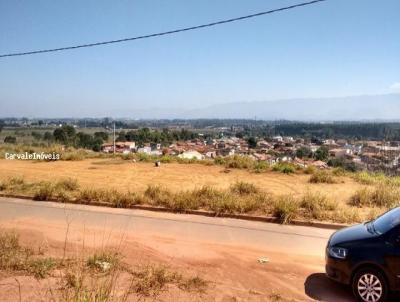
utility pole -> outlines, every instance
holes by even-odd
[[[114,121],[113,128],[113,152],[115,155],[115,123]]]

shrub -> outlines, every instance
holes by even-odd
[[[78,181],[75,179],[69,178],[65,178],[67,179],[59,180],[56,184],[56,188],[59,189],[69,191],[74,191],[78,189],[79,187]]]
[[[4,191],[7,190],[13,192],[18,192],[23,191],[28,188],[28,185],[22,177],[11,177],[7,179],[0,182],[0,191]]]
[[[159,159],[161,163],[170,163],[174,161],[174,158],[172,156],[168,155],[164,155],[159,158]]]
[[[25,183],[24,179],[21,177],[13,177],[8,180],[9,185],[13,186],[24,185]]]
[[[372,173],[365,171],[361,172],[359,172],[354,174],[353,177],[356,181],[362,184],[369,185],[371,185],[385,182],[386,178],[386,176],[382,173]]]
[[[350,198],[350,205],[359,207],[366,206],[371,206],[372,204],[372,193],[370,189],[366,188],[364,188],[357,190]]]
[[[316,171],[316,167],[311,165],[309,165],[305,170],[304,168],[304,173],[310,175],[310,174],[314,174]]]
[[[219,156],[214,159],[214,163],[217,165],[225,165],[226,163],[226,162],[225,158]]]
[[[338,182],[335,179],[329,172],[325,171],[318,171],[311,176],[309,180],[310,183],[320,183],[333,184]]]
[[[184,212],[187,210],[192,210],[199,209],[201,202],[199,199],[194,196],[193,192],[188,191],[186,192],[181,192],[173,195],[173,197],[167,201],[164,205],[164,206],[168,207],[173,210],[179,212]]]
[[[25,257],[22,252],[22,248],[19,243],[19,237],[16,233],[12,232],[4,232],[1,229],[0,236],[0,269],[3,270],[15,269],[19,269],[23,263],[23,260]]]
[[[236,205],[233,198],[232,194],[228,194],[224,192],[224,193],[209,201],[207,205],[207,209],[214,211],[217,215],[221,213],[234,213],[235,211]]]
[[[365,188],[356,191],[350,199],[350,204],[358,207],[365,206],[375,206],[379,207],[390,208],[397,205],[400,201],[400,188],[396,186],[392,185],[380,184],[373,189],[369,189]]]
[[[356,181],[362,184],[369,185],[383,184],[390,185],[395,185],[399,186],[400,184],[400,177],[398,176],[386,176],[385,174],[381,173],[373,173],[365,171],[362,172],[354,173],[353,177]]]
[[[254,168],[253,166],[254,172],[259,173],[261,173],[267,170],[269,167],[268,163],[265,161],[258,161],[254,163]]]
[[[54,258],[40,258],[38,259],[33,259],[29,261],[28,261],[26,270],[37,278],[44,278],[48,276],[50,271],[54,268],[56,267],[57,263]]]
[[[310,218],[317,219],[326,219],[328,211],[332,211],[337,208],[337,204],[329,199],[324,195],[318,192],[313,194],[310,190],[303,195],[301,200],[300,207],[305,208],[305,216]]]
[[[340,207],[330,214],[330,218],[333,222],[344,223],[348,223],[361,222],[361,220],[358,209],[357,208],[347,207]]]
[[[241,181],[240,181],[238,182],[237,182],[230,187],[231,192],[241,195],[245,195],[257,193],[259,191],[255,185],[254,184]]]
[[[258,194],[254,194],[238,198],[235,198],[235,206],[234,208],[235,212],[242,213],[248,213],[258,211],[265,213],[266,213],[268,209],[271,205],[273,201],[272,197],[268,195],[261,193],[256,193]]]
[[[379,207],[383,207],[390,208],[394,206],[399,205],[398,204],[400,200],[400,188],[396,186],[390,185],[385,185],[381,184],[383,185],[378,185],[372,193],[372,198],[373,204]]]
[[[80,190],[78,195],[77,198],[78,199],[85,202],[96,201],[100,199],[101,194],[98,190],[87,188]]]
[[[71,192],[63,190],[64,189],[56,189],[54,195],[54,197],[57,201],[65,203],[68,202],[72,202],[74,199],[73,194],[72,196]]]
[[[9,144],[16,144],[17,141],[16,137],[12,136],[6,136],[4,139],[4,143]]]
[[[40,187],[34,192],[33,199],[35,200],[39,200],[44,201],[51,200],[53,196],[54,190],[54,186],[49,182],[43,182],[38,186]]]
[[[131,206],[132,205],[141,203],[141,201],[137,194],[129,192],[127,193],[120,193],[116,194],[113,200],[114,205],[117,207],[126,208]]]
[[[25,185],[25,182],[23,178],[21,177],[13,177],[9,178],[0,182],[0,191],[11,190],[13,191],[16,187],[20,187]]]
[[[255,161],[249,157],[248,156],[244,156],[234,155],[235,156],[230,156],[225,158],[225,164],[226,168],[249,169],[253,168]]]
[[[286,224],[291,222],[296,216],[298,212],[299,206],[299,205],[292,195],[284,195],[279,197],[278,198],[274,206],[273,213],[280,220],[282,224]]]
[[[86,151],[80,150],[71,150],[62,153],[60,158],[62,159],[60,160],[71,161],[79,161],[84,159],[87,158],[88,153]]]
[[[288,163],[278,163],[274,165],[272,169],[274,170],[272,171],[277,171],[286,174],[290,174],[295,172],[296,171],[296,167],[292,164]]]
[[[170,207],[173,195],[170,191],[166,189],[159,186],[153,185],[149,185],[144,193],[144,196],[148,198],[152,204],[161,206]]]

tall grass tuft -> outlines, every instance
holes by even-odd
[[[173,194],[167,189],[160,186],[154,185],[149,185],[146,190],[145,189],[144,196],[149,199],[150,204],[161,206],[170,207],[173,201]]]
[[[321,183],[332,184],[337,183],[337,181],[329,172],[325,171],[318,171],[313,174],[312,175],[309,180],[310,183],[314,183],[316,184]]]
[[[241,195],[245,195],[254,194],[258,192],[260,192],[254,184],[241,181],[239,181],[230,186],[230,191],[232,192]]]
[[[54,195],[55,189],[54,185],[52,183],[48,182],[41,182],[39,185],[39,186],[34,193],[33,198],[34,200],[47,201],[52,199]]]
[[[282,163],[278,163],[273,166],[272,169],[274,171],[280,172],[286,174],[290,174],[295,173],[296,169],[295,165],[294,165],[290,163],[280,162]]]
[[[357,191],[351,196],[350,201],[350,205],[359,207],[368,206],[390,208],[399,204],[400,200],[400,187],[393,185],[381,184],[376,186],[376,187],[372,189],[368,188],[363,188]]]
[[[77,180],[72,178],[65,178],[67,179],[62,179],[57,182],[56,184],[56,188],[59,189],[69,191],[74,191],[79,189],[79,184]]]
[[[334,201],[330,200],[324,195],[318,192],[314,193],[308,190],[301,198],[300,207],[304,208],[305,212],[304,211],[304,216],[312,219],[318,219],[323,220],[329,218],[328,213],[337,209],[337,205]]]
[[[299,208],[299,205],[292,195],[285,195],[278,197],[275,203],[273,211],[274,215],[278,218],[279,218],[282,224],[287,224],[289,223],[297,216]]]

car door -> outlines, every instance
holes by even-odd
[[[389,277],[389,283],[391,284],[392,290],[400,290],[400,228],[399,226],[394,229],[390,231],[386,238],[384,253],[385,265],[387,269],[389,274],[388,279]]]

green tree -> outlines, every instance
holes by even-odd
[[[46,141],[52,141],[54,138],[51,132],[46,131],[43,136],[43,139]]]
[[[15,144],[17,142],[16,137],[12,136],[6,136],[4,140],[4,144],[5,143]]]
[[[40,133],[36,131],[32,131],[31,133],[32,137],[36,140],[41,140],[42,138],[42,137],[41,133]]]
[[[324,161],[327,160],[329,155],[329,151],[327,147],[325,146],[321,146],[315,153],[315,159],[318,160]]]
[[[311,149],[305,146],[303,146],[296,150],[296,157],[301,158],[307,158],[312,156],[312,152]]]
[[[54,129],[53,136],[55,140],[56,141],[63,144],[67,144],[68,142],[68,137],[65,131],[61,128]]]
[[[99,138],[103,140],[103,141],[107,141],[109,136],[108,137],[108,133],[104,132],[95,132],[94,135],[95,138]]]
[[[73,144],[75,139],[76,131],[74,127],[69,125],[64,125],[60,128],[58,128],[54,130],[53,134],[54,138],[56,141],[66,145],[71,145]]]
[[[257,146],[257,139],[254,137],[249,137],[247,141],[249,146],[249,148],[256,148]]]

